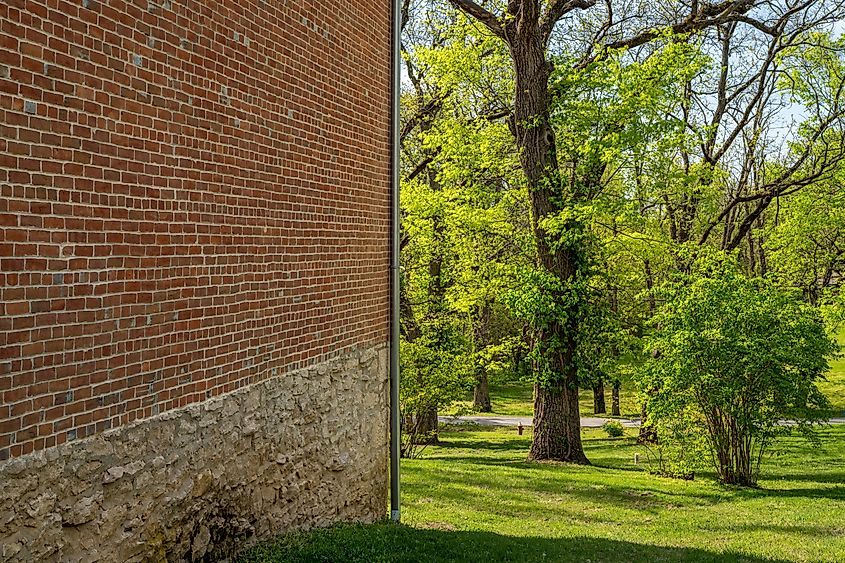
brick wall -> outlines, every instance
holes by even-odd
[[[219,395],[360,346],[387,340],[389,195],[389,0],[71,0],[4,0],[0,5],[0,404],[0,460],[47,448]]]

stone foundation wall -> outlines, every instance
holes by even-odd
[[[388,480],[388,405],[387,348],[383,345],[356,350],[331,360],[266,380],[225,395],[109,431],[0,463],[0,561],[156,561],[213,560],[231,555],[244,546],[282,531],[320,526],[339,521],[372,521],[385,515]]]

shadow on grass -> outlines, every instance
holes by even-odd
[[[507,440],[491,441],[476,439],[463,439],[454,441],[447,438],[441,437],[439,441],[438,446],[445,455],[454,450],[464,450],[513,452],[524,451],[526,456],[531,443],[526,439],[518,437],[511,437]],[[440,457],[446,457],[443,455],[430,454],[423,457],[434,459]]]
[[[531,443],[530,433],[519,437],[514,428],[513,433],[503,434],[500,429],[496,429],[498,440],[490,440],[460,437],[453,439],[447,434],[441,434],[438,446],[441,451],[436,453],[430,452],[423,458],[428,459],[444,458],[451,455],[450,452],[457,450],[474,450],[478,452],[492,451],[497,452],[520,452],[527,456]],[[622,437],[608,438],[602,437],[589,439],[586,450],[590,459],[602,458],[606,455],[605,451],[614,448],[632,448],[637,445],[635,437]],[[494,462],[505,461],[487,457],[489,461]]]
[[[416,485],[420,496],[436,498],[442,502],[458,505],[465,503],[467,498],[472,498],[472,505],[478,512],[529,518],[541,511],[552,518],[565,517],[588,525],[596,523],[598,517],[593,513],[583,513],[571,514],[562,504],[553,502],[556,497],[566,501],[575,501],[581,506],[596,506],[603,505],[624,510],[636,510],[641,513],[656,514],[676,508],[710,506],[733,501],[716,490],[674,491],[665,484],[655,483],[653,487],[645,487],[640,484],[631,484],[624,486],[604,484],[590,486],[590,482],[580,481],[561,482],[545,479],[541,476],[503,486],[499,480],[486,478],[482,475],[461,475],[462,479],[439,483],[436,487],[429,488],[424,485]],[[544,507],[538,507],[538,499],[552,503]]]
[[[765,496],[795,498],[824,499],[838,501],[845,501],[845,487],[835,487],[833,488],[812,488],[790,489],[784,489],[764,488],[753,490],[758,496]]]
[[[519,469],[530,475],[558,467],[564,470],[568,467],[578,468],[565,464],[527,462],[523,454],[527,456],[530,445],[530,437],[509,436],[501,440],[470,439],[443,440],[437,453],[433,453],[430,459],[472,466]],[[832,471],[815,473],[799,472],[772,476],[763,471],[763,486],[758,488],[724,487],[706,494],[695,495],[699,501],[708,504],[715,504],[754,497],[801,497],[811,499],[845,500],[845,487],[814,487],[810,484],[845,484],[845,471]],[[591,470],[647,475],[649,466],[646,455],[642,465],[634,466],[628,459],[620,458],[614,447],[638,452],[636,439],[631,437],[617,438],[592,438],[586,442],[588,456],[592,462]],[[629,489],[616,490],[611,486],[605,494],[599,496],[606,502],[625,504]],[[711,468],[699,472],[696,481],[706,483],[716,483],[716,476]],[[807,482],[808,487],[779,487],[778,481]],[[801,441],[797,452],[806,454],[812,451]],[[494,489],[501,483],[489,482],[484,485]],[[837,459],[829,469],[837,469],[840,463]],[[658,489],[663,489],[658,481],[652,485]],[[499,455],[489,456],[484,452],[493,452]],[[825,435],[827,441],[832,441],[833,437]],[[689,496],[691,492],[685,491],[682,495]],[[469,479],[467,484],[478,484]],[[503,454],[516,453],[518,457]],[[651,476],[659,480],[668,478]],[[570,490],[570,494],[579,494]]]
[[[699,530],[709,532],[714,534],[735,533],[775,532],[779,535],[812,536],[819,538],[827,539],[842,535],[843,532],[838,528],[827,526],[797,525],[785,525],[766,523],[758,524],[733,524],[728,526],[724,526],[713,524],[707,524],[699,527]]]
[[[725,486],[675,490],[675,486],[681,482],[670,478],[650,474],[642,469],[594,465],[589,467],[550,463],[540,463],[509,459],[493,460],[479,456],[448,457],[449,462],[462,469],[461,473],[438,482],[437,496],[460,503],[466,494],[464,487],[473,487],[500,495],[507,493],[517,493],[525,495],[548,494],[562,494],[588,502],[609,504],[624,508],[636,507],[642,510],[656,510],[667,507],[713,505],[767,497],[845,500],[845,487],[789,488],[777,488],[777,482],[770,481],[760,488]],[[503,481],[501,477],[483,470],[484,466],[519,470],[520,479]],[[642,477],[641,481],[632,481],[624,484],[615,484],[613,479],[600,479],[596,473],[606,473],[610,477],[619,476],[620,471],[635,478]],[[705,484],[716,484],[715,474],[704,474],[696,479]],[[459,486],[453,494],[449,491],[449,484]],[[588,470],[589,474],[572,473],[572,471]],[[567,479],[560,479],[568,469]]]
[[[345,525],[317,531],[283,536],[274,542],[259,546],[249,552],[241,559],[244,563],[297,562],[349,562],[353,563],[402,562],[528,562],[537,561],[572,562],[600,561],[605,563],[642,562],[774,563],[780,560],[762,558],[733,552],[721,552],[690,548],[665,547],[614,540],[586,537],[561,538],[515,537],[486,532],[415,528],[389,523],[366,525]]]
[[[845,485],[845,472],[831,472],[827,473],[821,471],[817,473],[787,473],[773,477],[773,479],[796,482],[827,483]]]

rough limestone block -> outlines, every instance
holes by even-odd
[[[0,463],[0,558],[5,561],[59,560],[64,561],[177,561],[227,557],[240,548],[283,531],[327,525],[339,521],[372,521],[384,516],[388,485],[387,358],[383,346],[356,350],[332,360],[292,373],[287,373],[225,395],[83,439]]]

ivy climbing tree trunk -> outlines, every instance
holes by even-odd
[[[579,181],[562,181],[556,150],[555,132],[550,122],[551,98],[549,90],[552,64],[547,58],[550,37],[557,22],[572,12],[587,10],[596,5],[596,0],[507,0],[504,14],[498,16],[471,0],[449,0],[452,5],[483,25],[508,45],[514,69],[514,89],[513,128],[530,197],[537,263],[542,273],[554,279],[549,291],[556,308],[555,313],[538,321],[534,327],[535,347],[541,366],[535,360],[535,373],[543,373],[535,385],[534,431],[529,460],[549,459],[588,464],[581,441],[576,356],[578,321],[583,303],[573,286],[577,280],[586,249],[579,243],[578,231],[585,228],[573,220],[552,238],[543,228],[544,219],[556,216],[586,196]],[[681,14],[677,21],[661,22],[630,37],[608,42],[605,47],[616,48],[637,47],[652,41],[666,28],[676,33],[688,33],[744,15],[754,3],[747,0],[726,0],[717,4],[692,2],[690,14]],[[584,55],[584,64],[601,56],[604,49]],[[608,0],[607,17],[612,18],[613,11]],[[605,30],[613,27],[609,18]],[[565,238],[570,242],[558,245]]]
[[[417,422],[417,436],[420,444],[435,445],[439,443],[438,430],[438,414],[436,409],[431,408],[417,414],[419,418]]]
[[[451,0],[454,5],[482,23],[508,44],[515,72],[515,90],[513,124],[522,168],[528,185],[538,267],[561,282],[557,286],[564,287],[575,278],[579,262],[578,249],[573,247],[556,248],[542,228],[543,220],[561,211],[563,193],[556,153],[554,128],[549,124],[550,110],[549,82],[552,66],[546,55],[551,28],[566,8],[591,6],[594,2],[550,2],[542,11],[538,0],[510,1],[503,23],[487,10],[468,0]],[[536,344],[543,365],[534,370],[544,372],[544,377],[535,385],[534,428],[532,444],[528,458],[532,460],[550,459],[588,464],[581,441],[577,372],[575,361],[578,303],[560,291],[555,300],[565,312],[534,326]]]
[[[550,110],[549,83],[551,65],[546,59],[546,46],[537,15],[531,13],[531,8],[539,9],[536,3],[524,7],[519,26],[514,19],[505,26],[515,70],[515,92],[514,115],[517,145],[520,149],[520,161],[527,180],[531,201],[532,221],[538,264],[542,271],[557,278],[563,287],[575,277],[578,260],[576,248],[552,249],[552,242],[542,228],[542,221],[560,211],[560,202],[554,200],[562,196],[556,151],[554,130],[549,123]],[[562,295],[555,295],[555,302],[568,309],[565,323],[556,316],[546,320],[543,326],[535,327],[537,344],[548,376],[536,385],[533,422],[534,431],[529,460],[553,459],[588,464],[581,441],[577,372],[575,362],[578,303]]]
[[[653,425],[649,423],[647,415],[648,414],[647,407],[647,397],[642,404],[641,409],[641,422],[637,440],[637,443],[642,444],[657,444],[657,431]]]

